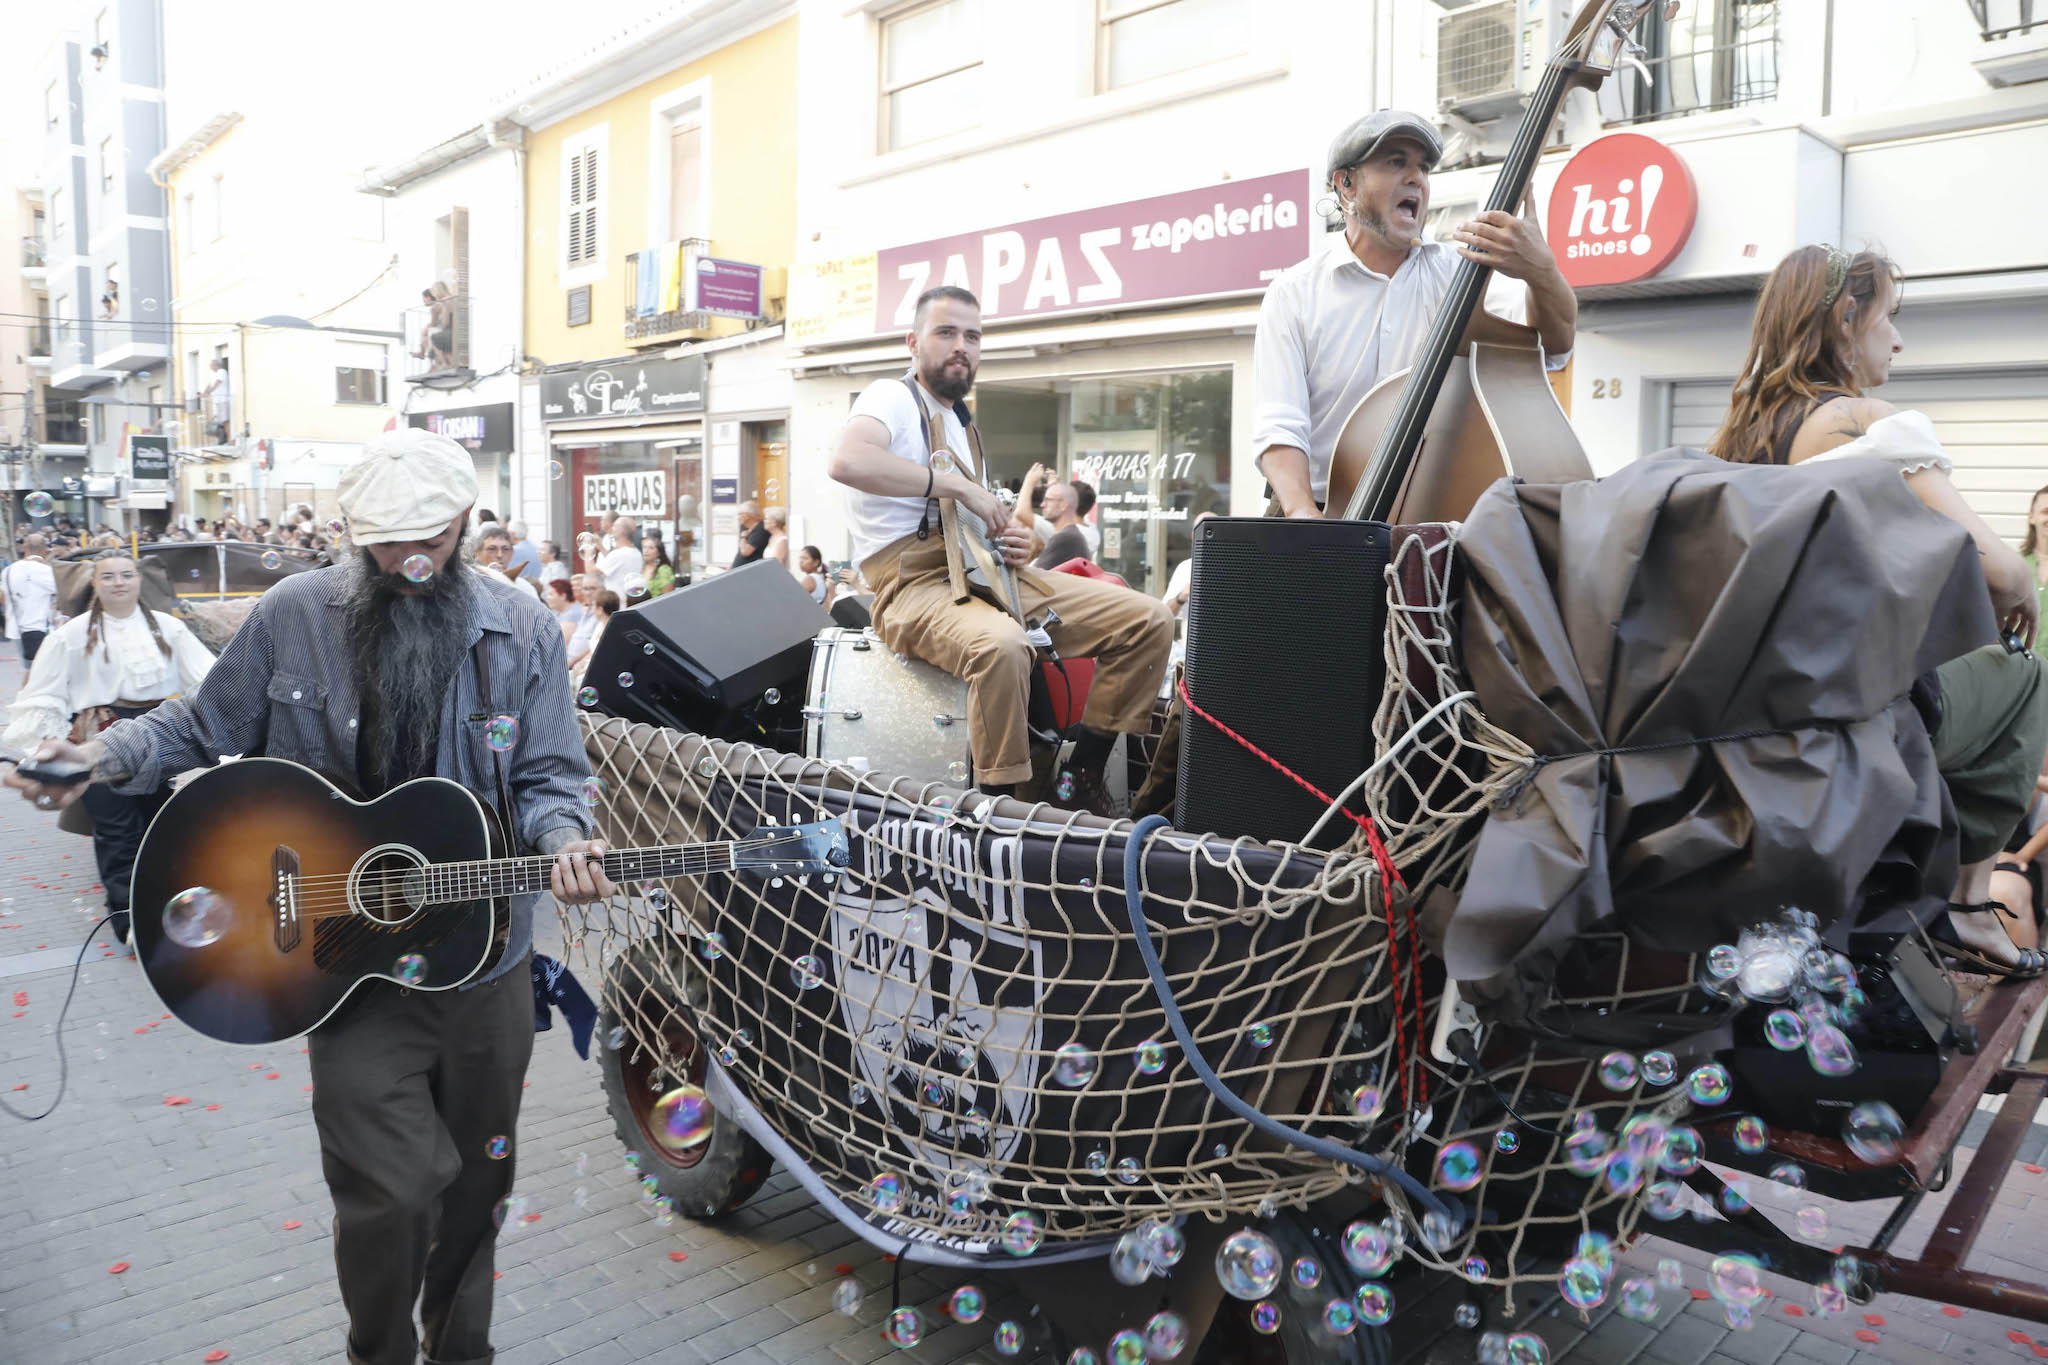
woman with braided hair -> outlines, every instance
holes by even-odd
[[[1996,622],[2011,644],[1991,644],[1946,662],[1915,686],[1939,697],[1930,737],[1959,822],[1962,865],[1946,920],[1929,927],[1953,956],[1975,969],[2006,975],[2037,975],[2048,968],[2034,921],[2022,921],[1990,893],[1994,862],[2031,803],[2048,742],[2048,671],[2033,650],[2041,613],[2034,572],[1962,497],[1951,478],[1954,466],[1927,415],[1867,395],[1888,380],[1893,358],[1905,345],[1894,322],[1903,284],[1896,266],[1877,252],[1811,244],[1794,250],[1774,269],[1759,295],[1749,353],[1733,393],[1729,415],[1709,446],[1710,453],[1729,461],[1791,465],[1849,458],[1874,459],[1893,466],[1925,507],[1961,525],[1976,546]]]
[[[213,664],[213,655],[179,619],[141,606],[141,575],[137,562],[123,551],[104,554],[93,563],[91,608],[48,635],[26,683],[11,707],[12,718],[0,740],[12,752],[31,755],[48,738],[89,739],[117,720],[147,713],[168,697],[195,691]],[[167,795],[162,791],[141,797],[117,795],[104,783],[88,786],[81,799],[92,819],[95,858],[117,934],[125,941],[129,922],[129,888],[135,857],[149,822]]]

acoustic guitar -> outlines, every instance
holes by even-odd
[[[1480,305],[1492,268],[1463,256],[1415,365],[1378,383],[1351,412],[1333,450],[1326,506],[1349,519],[1402,524],[1464,520],[1488,485],[1507,474],[1542,483],[1570,482],[1594,477],[1582,445],[1550,388],[1536,329],[1496,317]],[[1513,212],[1526,191],[1552,123],[1571,88],[1598,89],[1617,64],[1641,53],[1631,34],[1648,10],[1662,5],[1669,19],[1679,0],[1585,0],[1544,71],[1486,203],[1486,209]]]
[[[476,794],[454,781],[429,777],[405,783],[371,802],[356,801],[313,770],[285,760],[252,757],[208,769],[179,790],[154,817],[137,855],[131,890],[133,944],[149,983],[171,1013],[203,1035],[231,1044],[267,1044],[308,1032],[328,1017],[365,981],[383,979],[417,990],[447,990],[468,982],[499,961],[509,942],[511,896],[549,889],[554,857],[495,857],[504,844],[495,815]],[[604,874],[617,884],[741,872],[769,878],[835,874],[848,865],[848,841],[838,819],[785,827],[764,827],[739,840],[612,850],[601,856]]]

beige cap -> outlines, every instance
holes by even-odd
[[[470,453],[450,438],[426,430],[406,427],[383,432],[367,444],[363,458],[343,472],[338,482],[337,496],[353,543],[363,545],[427,539],[437,535],[475,504],[479,490]]]

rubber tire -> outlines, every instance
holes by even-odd
[[[710,1139],[684,1153],[670,1152],[654,1141],[648,1117],[659,1091],[650,1084],[654,1060],[633,1039],[633,1027],[620,1049],[605,1044],[622,1020],[637,1020],[641,1036],[657,1026],[690,1083],[702,1085],[708,1061],[691,1028],[682,1001],[674,1000],[670,979],[680,981],[696,1007],[705,1004],[706,985],[693,957],[667,935],[633,944],[610,965],[600,998],[595,1037],[607,1108],[623,1147],[640,1155],[639,1175],[657,1180],[655,1195],[668,1198],[677,1213],[697,1221],[717,1220],[746,1204],[774,1169],[771,1154],[733,1119],[714,1113]]]

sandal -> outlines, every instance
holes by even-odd
[[[2048,972],[2048,954],[2038,949],[2020,948],[2014,942],[2003,920],[2012,913],[2002,902],[1987,901],[1973,904],[1949,902],[1947,916],[1928,925],[1928,933],[1947,956],[1975,970],[2010,979],[2028,979]]]

